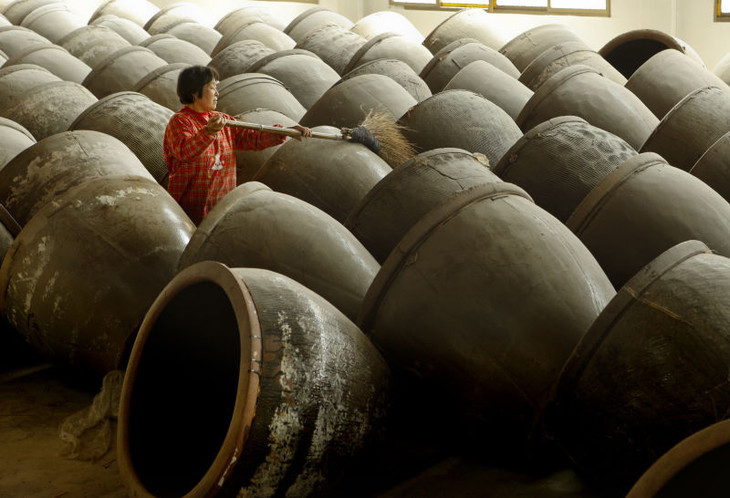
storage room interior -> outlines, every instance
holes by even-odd
[[[715,0],[488,0],[477,2],[374,0],[249,1],[233,0],[0,0],[0,497],[252,496],[396,497],[727,497],[730,488],[730,232],[730,2]],[[180,164],[198,165],[212,200],[198,218],[179,197]],[[183,160],[169,152],[171,127],[184,114],[204,121],[181,142],[199,147]],[[188,103],[178,83],[189,67],[205,75]],[[225,113],[226,121],[214,129],[203,110]]]

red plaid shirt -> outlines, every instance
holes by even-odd
[[[282,143],[286,138],[285,136],[253,130],[225,127],[214,136],[207,135],[204,129],[212,113],[199,113],[185,106],[171,117],[165,132],[163,149],[164,159],[169,172],[168,192],[181,206],[195,224],[199,224],[216,203],[237,185],[235,150],[261,150]],[[233,120],[231,116],[224,114],[226,119]]]

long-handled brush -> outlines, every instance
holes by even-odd
[[[403,128],[395,122],[386,114],[370,111],[361,124],[354,128],[341,128],[339,133],[328,133],[312,131],[311,138],[316,138],[334,140],[344,140],[364,145],[377,154],[391,166],[395,168],[415,156],[415,147],[405,137],[402,132]],[[300,132],[294,129],[271,126],[234,120],[226,123],[229,127],[250,129],[294,137],[301,136]]]

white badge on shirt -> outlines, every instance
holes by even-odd
[[[224,167],[223,166],[220,156],[220,153],[216,153],[214,157],[214,163],[212,167],[210,168],[213,170],[220,170]]]

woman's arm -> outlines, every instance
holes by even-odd
[[[282,143],[286,140],[287,136],[269,132],[242,128],[233,128],[236,150],[262,150],[272,146],[278,145]],[[298,124],[288,128],[300,131],[301,135],[293,138],[300,140],[304,137],[311,137],[311,129]],[[275,123],[275,127],[284,127]]]
[[[184,116],[174,115],[169,122],[165,132],[165,141],[167,154],[183,162],[188,162],[200,156],[215,140],[217,131],[221,129],[225,122],[225,119],[221,124],[218,119],[212,123],[213,117],[210,119],[208,126],[198,129],[192,121]],[[217,129],[214,128],[219,125]]]

